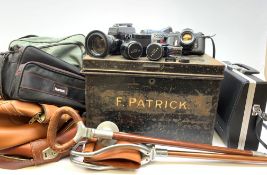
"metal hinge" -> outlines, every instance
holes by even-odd
[[[262,118],[262,119],[266,121],[267,120],[267,116],[266,113],[264,113],[261,109],[260,105],[256,104],[254,104],[252,110],[252,116],[258,116]]]
[[[47,148],[46,149],[42,151],[43,156],[43,160],[48,160],[56,158],[58,155],[58,153],[54,151],[54,150],[49,147]]]

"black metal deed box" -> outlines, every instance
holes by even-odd
[[[145,57],[138,60],[127,60],[119,56],[111,56],[104,59],[94,58],[87,56],[83,62],[83,72],[86,76],[86,108],[87,114],[86,125],[90,127],[95,127],[103,121],[112,121],[116,123],[120,129],[120,131],[133,133],[142,135],[193,142],[211,144],[213,135],[220,83],[223,78],[224,65],[218,61],[206,55],[202,56],[190,56],[190,63],[170,62],[166,62],[165,59],[156,62],[148,61]]]

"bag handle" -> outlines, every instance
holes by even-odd
[[[257,70],[251,67],[244,64],[238,63],[234,63],[236,64],[232,64],[238,66],[245,69],[241,69],[244,70],[241,72],[247,75],[257,74],[261,73]]]
[[[24,36],[17,39],[22,39],[34,37],[38,37],[38,35],[28,35]]]

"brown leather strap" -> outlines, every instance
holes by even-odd
[[[104,153],[88,158],[84,158],[84,162],[99,165],[114,166],[112,167],[127,169],[136,169],[140,167],[141,165],[141,154],[139,151],[131,149],[117,149],[115,150],[107,151]],[[90,152],[95,151],[101,148],[103,148],[98,144],[94,142],[90,142],[90,143],[86,145],[84,152]],[[116,144],[129,144],[129,142],[121,141],[120,141]]]
[[[50,121],[51,117],[53,117],[58,109],[60,109],[56,106],[52,105],[43,104],[40,106],[42,106],[45,116],[46,116],[44,121],[41,123],[48,123]],[[61,116],[61,121],[65,121],[65,122],[69,120],[71,118],[70,116],[65,114],[66,115]]]
[[[69,107],[60,107],[55,113],[55,114],[50,120],[47,133],[47,139],[49,144],[51,148],[57,152],[61,153],[66,151],[73,147],[76,143],[73,139],[71,139],[67,142],[63,144],[60,144],[56,142],[56,138],[57,132],[58,124],[62,116],[67,115],[68,115],[76,122],[82,121],[82,120],[78,113],[73,109]]]

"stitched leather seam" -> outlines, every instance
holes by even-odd
[[[11,104],[12,108],[20,115],[18,116],[23,116],[24,114],[20,111],[17,110],[13,104],[12,102]]]
[[[24,114],[21,114],[23,113],[18,112],[12,103],[11,104],[7,104],[2,106],[4,109],[5,107],[5,110],[12,114],[14,113],[15,110],[16,115],[20,116],[19,117]],[[12,107],[14,111],[12,111],[6,106],[8,105]]]

